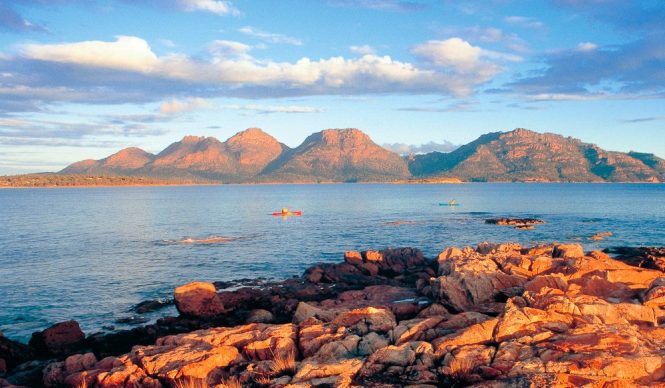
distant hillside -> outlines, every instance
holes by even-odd
[[[104,159],[98,160],[87,159],[73,164],[60,171],[61,174],[78,174],[101,175],[124,175],[141,168],[154,159],[155,155],[149,153],[136,147],[130,147],[122,150]]]
[[[171,185],[210,184],[216,182],[210,182],[203,180],[165,180],[147,177],[120,176],[116,175],[112,176],[102,176],[78,174],[42,173],[28,174],[8,176],[0,176],[0,188],[26,188],[49,187],[72,187],[95,186],[139,186],[162,185]]]
[[[377,145],[364,133],[357,129],[329,129],[311,135],[298,147],[285,153],[266,168],[262,173],[260,178],[271,181],[299,181],[303,180],[332,181],[342,182],[347,181],[360,181],[387,180],[405,178],[410,175],[406,163],[400,156]]]
[[[113,175],[142,176],[166,179],[176,178],[181,179],[202,179],[226,182],[237,182],[252,178],[262,171],[267,165],[289,148],[258,128],[250,128],[235,135],[223,143],[213,137],[186,136],[180,141],[173,143],[155,156],[137,148],[128,148],[101,160],[86,160],[72,164],[60,172],[64,174]]]
[[[128,148],[101,160],[86,160],[75,163],[62,170],[60,174],[145,177],[166,180],[233,183],[280,182],[332,182],[403,181],[426,182],[475,181],[622,182],[665,182],[665,161],[651,154],[632,152],[627,153],[606,151],[594,145],[570,137],[521,129],[505,132],[489,133],[448,153],[434,152],[421,155],[411,155],[404,158],[377,145],[364,133],[357,129],[328,129],[311,135],[298,147],[291,149],[258,128],[249,128],[222,142],[213,137],[187,136],[155,155],[136,148]]]
[[[651,154],[611,152],[570,137],[547,133],[543,134],[524,129],[518,129],[504,133],[498,132],[484,135],[472,142],[450,153],[432,153],[409,157],[409,169],[414,176],[430,176],[455,177],[470,181],[513,181],[590,182],[665,181],[665,161]]]

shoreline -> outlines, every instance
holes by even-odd
[[[244,183],[224,183],[220,182],[204,183],[151,183],[121,184],[79,185],[55,185],[33,186],[14,186],[0,185],[0,189],[55,189],[78,188],[102,188],[125,187],[156,187],[179,186],[259,186],[282,185],[373,185],[380,184],[403,185],[454,185],[477,184],[582,184],[603,184],[610,185],[614,184],[655,185],[665,185],[665,182],[646,182],[638,181],[616,182],[541,182],[519,181],[470,182],[466,181],[456,182],[416,182],[373,181],[369,182],[266,182]]]
[[[8,369],[7,380],[18,385],[75,386],[111,387],[118,379],[152,387],[177,386],[187,380],[212,385],[235,379],[245,386],[328,383],[336,386],[402,383],[425,386],[458,383],[482,383],[513,384],[519,382],[649,383],[665,377],[665,328],[660,328],[665,322],[665,285],[663,271],[631,266],[598,251],[585,253],[581,245],[566,244],[523,247],[518,245],[481,243],[477,247],[447,248],[436,258],[425,258],[418,249],[402,248],[346,253],[343,262],[313,265],[301,277],[228,291],[218,290],[210,283],[192,283],[176,288],[174,295],[179,317],[163,317],[154,324],[85,337],[75,321],[62,323],[35,334],[27,346],[0,336],[0,369]],[[558,366],[560,373],[553,375],[544,368],[524,369],[525,365],[542,363],[546,354],[527,352],[530,347],[557,349],[562,344],[576,351],[547,354],[547,362]],[[588,361],[586,369],[568,367],[570,357]],[[639,334],[628,349],[624,338],[613,331]],[[561,303],[578,305],[579,314],[557,307]],[[505,357],[521,347],[526,359]],[[277,362],[288,362],[287,370],[274,371],[272,367]],[[604,342],[589,341],[587,332],[603,336]],[[644,372],[645,362],[655,372]],[[639,348],[639,358],[631,356]]]

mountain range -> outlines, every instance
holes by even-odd
[[[665,182],[665,160],[648,153],[606,151],[593,144],[551,133],[539,133],[521,128],[506,132],[489,133],[448,153],[436,152],[402,157],[377,145],[368,135],[357,129],[327,129],[309,136],[297,148],[290,148],[258,128],[251,128],[236,134],[224,142],[212,137],[187,136],[157,154],[152,154],[138,148],[127,148],[101,160],[84,160],[72,164],[58,173],[112,176],[138,176],[165,179],[187,179],[229,183],[399,181],[429,179],[459,179],[463,181],[534,181],[557,182]]]

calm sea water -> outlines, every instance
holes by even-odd
[[[665,185],[617,184],[483,184],[437,185],[342,184],[336,185],[288,185],[31,189],[0,189],[0,331],[10,338],[26,340],[32,332],[67,319],[77,319],[87,333],[101,330],[104,325],[124,326],[113,322],[132,315],[128,309],[142,300],[169,297],[175,286],[195,280],[215,281],[252,277],[286,278],[300,273],[314,262],[340,261],[344,251],[403,246],[419,247],[431,258],[447,246],[475,245],[482,241],[514,241],[526,244],[555,241],[579,241],[589,250],[620,245],[665,245]],[[485,224],[483,219],[503,216],[543,218],[548,223],[526,231]],[[238,239],[218,244],[177,243],[185,238],[204,239],[213,235]],[[274,217],[269,214],[286,206],[304,211],[303,217]],[[615,234],[603,241],[589,241],[587,237],[606,230]],[[462,205],[458,207],[438,206],[454,198]],[[156,315],[174,313],[173,307],[145,317],[154,320]],[[393,221],[410,221],[395,225]]]

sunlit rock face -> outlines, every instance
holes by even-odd
[[[104,159],[75,162],[62,170],[60,174],[74,174],[118,176],[142,176],[162,179],[225,182],[323,182],[390,181],[413,179],[435,182],[486,181],[589,182],[665,182],[665,161],[651,154],[611,152],[573,138],[521,129],[505,132],[489,133],[449,153],[433,152],[404,158],[379,146],[366,134],[356,128],[328,129],[312,134],[293,150],[258,128],[250,128],[236,134],[223,142],[213,137],[187,136],[155,155],[136,148],[126,148]]]
[[[607,151],[593,144],[585,143],[577,139],[550,133],[540,133],[521,128],[508,132],[497,132],[483,135],[476,140],[448,153],[434,152],[409,158],[409,169],[414,176],[443,176],[456,177],[468,181],[523,181],[546,182],[588,182],[661,181],[665,180],[665,161],[653,155],[633,152],[627,153]]]
[[[447,248],[435,260],[425,258],[419,250],[409,248],[345,253],[343,263],[318,265],[307,270],[303,277],[261,288],[217,293],[207,285],[200,301],[227,301],[228,308],[212,313],[201,322],[204,326],[221,319],[243,322],[261,315],[277,323],[253,323],[209,328],[159,338],[151,344],[135,346],[125,354],[102,358],[92,353],[82,353],[48,365],[42,376],[46,386],[87,386],[110,387],[129,383],[144,386],[171,386],[180,384],[262,386],[445,386],[449,385],[534,386],[606,385],[619,386],[648,385],[665,380],[665,317],[662,300],[665,276],[661,271],[641,268],[622,263],[601,252],[585,252],[580,245],[544,245],[528,248],[515,244],[481,244],[475,248]],[[180,291],[194,287],[186,284]]]

